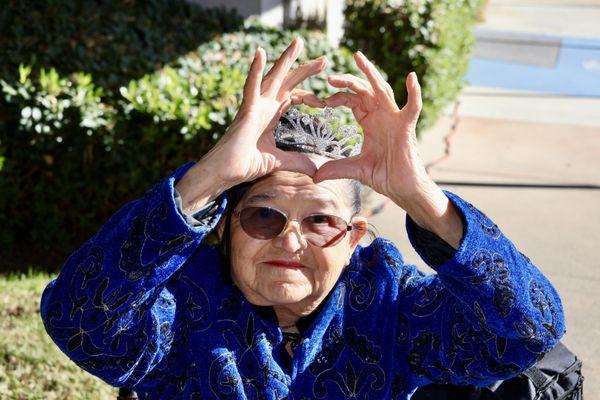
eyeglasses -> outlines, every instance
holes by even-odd
[[[284,213],[276,209],[267,207],[249,207],[236,211],[233,214],[239,218],[241,226],[245,233],[256,239],[269,240],[278,236],[285,228],[289,219]],[[338,243],[342,240],[348,231],[359,228],[349,224],[345,220],[340,217],[326,214],[314,214],[303,218],[300,224],[301,231],[307,241],[316,246],[321,247],[327,247],[332,246]]]

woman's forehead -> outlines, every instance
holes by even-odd
[[[315,184],[310,176],[304,174],[286,171],[278,171],[264,177],[254,184],[244,196],[245,203],[260,202],[296,201],[322,203],[323,204],[329,203],[338,209],[344,206],[345,192],[347,187],[342,180],[328,180]]]

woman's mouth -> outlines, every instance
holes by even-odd
[[[270,265],[275,267],[286,268],[295,268],[293,269],[305,268],[305,266],[304,265],[297,262],[292,261],[280,260],[272,260],[264,262]]]

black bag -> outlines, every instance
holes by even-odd
[[[497,382],[487,387],[445,385],[441,384],[430,385],[419,388],[410,400],[583,400],[583,377],[581,372],[582,362],[560,342],[553,350],[548,353],[530,369],[510,379]]]

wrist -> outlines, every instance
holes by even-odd
[[[416,224],[425,229],[434,233],[457,250],[462,239],[463,231],[463,224],[461,216],[444,192],[431,180],[423,185],[416,189],[411,196],[403,198],[400,205],[407,213]]]
[[[425,201],[431,202],[431,200],[439,189],[436,184],[424,170],[422,173],[414,172],[411,179],[405,178],[399,189],[397,189],[390,187],[388,193],[384,193],[387,197],[394,201],[397,205],[406,211],[410,208],[414,209],[418,205]]]
[[[189,213],[202,207],[211,201],[216,199],[219,195],[237,184],[232,180],[227,180],[221,179],[217,176],[216,171],[222,171],[211,163],[207,163],[202,158],[194,166],[190,168],[182,178],[178,180],[175,186],[181,197],[181,208],[184,213]]]
[[[403,194],[392,196],[391,199],[400,207],[404,209],[419,226],[428,230],[433,231],[436,222],[443,213],[447,205],[447,199],[445,195],[437,185],[433,181],[421,180],[415,184],[413,189],[405,190]]]

